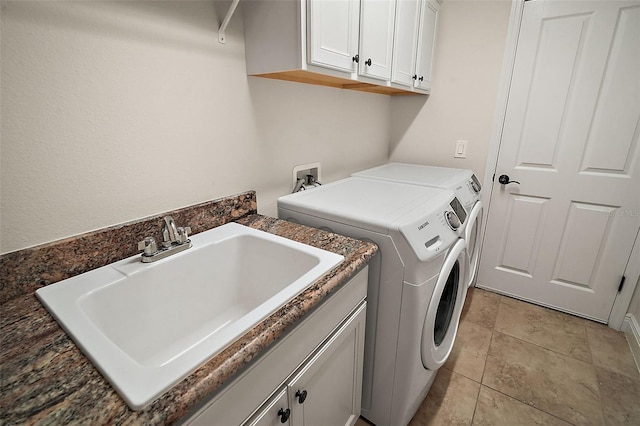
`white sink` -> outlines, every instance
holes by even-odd
[[[138,255],[39,289],[35,292],[42,303],[114,387],[132,409],[139,410],[148,404],[301,292],[343,260],[342,256],[234,223],[230,223],[191,237],[192,248],[153,263],[142,263]]]

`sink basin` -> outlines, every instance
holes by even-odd
[[[234,223],[229,223],[191,237],[192,248],[153,263],[142,263],[138,255],[36,290],[37,297],[133,410],[140,410],[301,292],[343,260],[342,256]]]

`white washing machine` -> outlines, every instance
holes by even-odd
[[[481,186],[479,181],[472,170],[399,163],[391,163],[369,169],[352,174],[354,176],[441,188],[453,190],[468,213],[468,217],[463,227],[464,231],[464,238],[467,243],[469,266],[469,273],[468,286],[472,286],[475,282],[480,250],[479,240],[483,217],[483,205],[481,201]]]
[[[448,358],[453,345],[466,292],[467,269],[466,244],[460,233],[466,212],[452,191],[379,180],[351,177],[313,189],[284,196],[278,200],[278,217],[378,244],[379,252],[369,263],[369,274],[362,403],[362,415],[378,426],[407,425],[428,392],[438,370]]]

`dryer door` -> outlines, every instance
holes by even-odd
[[[473,285],[478,267],[478,263],[480,250],[480,245],[479,243],[483,217],[483,206],[481,201],[477,201],[474,205],[470,212],[465,230],[465,240],[467,244],[467,249],[469,266],[468,275],[468,286]]]
[[[423,327],[421,345],[421,356],[424,367],[430,370],[436,370],[444,364],[452,350],[467,289],[467,271],[468,261],[466,257],[466,244],[464,240],[460,239],[448,252],[437,280],[426,314]]]

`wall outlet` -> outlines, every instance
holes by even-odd
[[[457,140],[455,145],[454,158],[466,158],[466,153],[468,140]]]
[[[313,181],[317,181],[322,182],[321,173],[321,166],[319,162],[317,163],[313,163],[295,166],[293,170],[292,183],[292,188],[295,188],[298,181],[298,179],[304,179],[307,183],[307,175],[311,175],[313,180]]]

